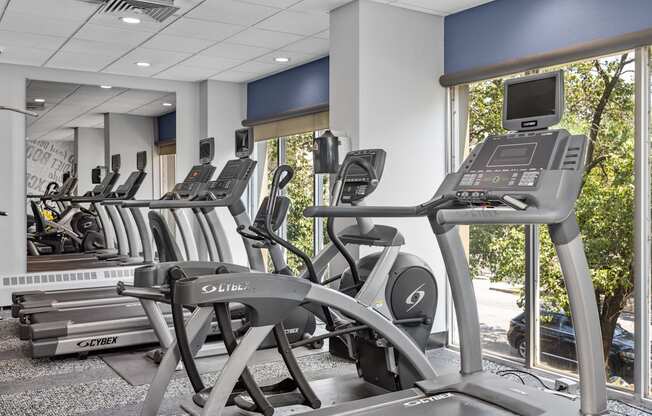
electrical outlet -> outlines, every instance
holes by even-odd
[[[570,394],[577,394],[578,390],[578,384],[575,380],[564,378],[560,378],[555,380],[555,390],[559,392]]]

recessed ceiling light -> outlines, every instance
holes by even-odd
[[[291,60],[289,59],[291,58],[285,57],[279,56],[281,57],[275,57],[274,60],[275,62],[280,63],[287,63]]]
[[[138,24],[142,21],[140,19],[135,17],[126,16],[124,17],[120,17],[120,19],[123,23],[132,24]]]
[[[136,65],[140,67],[149,67],[152,65],[148,62],[137,62]]]
[[[173,105],[174,104],[167,102],[165,102],[161,104],[164,105],[162,106],[169,107]]]
[[[41,98],[36,98],[35,97],[34,102],[40,103],[44,103],[45,101],[45,99]]]
[[[113,87],[110,85],[101,85],[100,88],[105,89],[110,89]]]

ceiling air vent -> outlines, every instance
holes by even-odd
[[[129,12],[135,12],[145,14],[157,21],[162,22],[180,9],[174,6],[174,0],[80,0],[88,3],[103,4],[102,8],[97,13],[104,13],[117,14]]]
[[[45,108],[45,103],[43,102],[38,102],[28,101],[26,104],[26,108],[29,110],[41,110]]]

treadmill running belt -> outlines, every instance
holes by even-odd
[[[123,304],[91,307],[87,308],[62,310],[33,315],[30,319],[32,323],[43,323],[63,321],[69,321],[74,324],[123,319],[145,316],[145,312],[139,302]],[[161,304],[161,309],[164,314],[170,314],[170,309],[169,305]]]
[[[408,416],[518,416],[517,414],[467,395],[456,393],[442,393],[429,396],[419,396],[393,401],[389,404],[382,399],[391,396],[383,395],[361,401],[361,406],[356,410],[345,404],[310,412],[311,416],[324,416],[341,414],[341,410],[346,409],[346,415],[364,416],[393,416],[397,415]]]

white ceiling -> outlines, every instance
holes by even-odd
[[[238,82],[248,81],[326,56],[329,50],[329,11],[352,0],[175,0],[175,4],[180,10],[162,23],[158,23],[143,15],[141,24],[131,25],[121,22],[118,15],[97,13],[100,6],[76,0],[0,0],[0,62],[187,81],[210,79]],[[445,15],[486,3],[492,0],[373,0],[380,2],[437,15]],[[275,63],[274,58],[279,56],[289,57],[291,62],[284,64]],[[150,62],[151,66],[145,69],[134,64],[140,61]]]
[[[31,139],[46,140],[72,140],[73,127],[91,127],[102,128],[104,124],[104,118],[103,113],[111,112],[147,116],[158,116],[173,111],[176,107],[176,98],[174,93],[144,90],[139,90],[119,88],[103,89],[97,86],[29,80],[27,87],[26,96],[28,105],[34,104],[34,99],[45,99],[43,109],[32,109],[40,115],[36,118],[27,117],[27,137]],[[172,104],[172,106],[163,106],[163,102]]]

